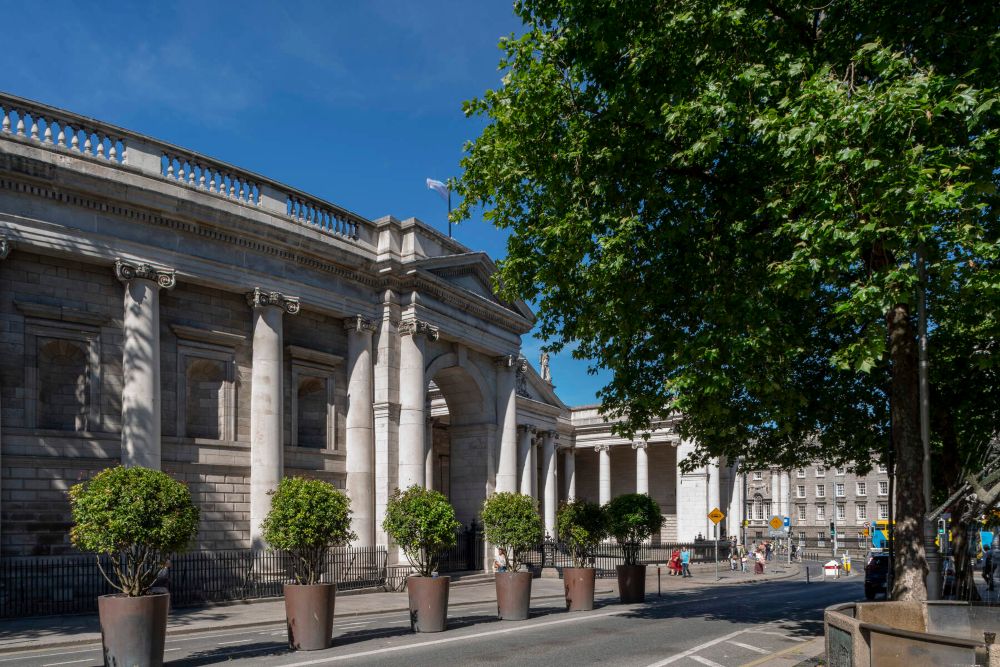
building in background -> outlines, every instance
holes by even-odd
[[[746,500],[742,512],[747,522],[745,538],[749,541],[765,539],[770,535],[768,522],[773,516],[790,517],[792,538],[804,547],[830,547],[830,525],[832,521],[842,544],[862,548],[870,541],[865,531],[877,521],[888,521],[890,508],[889,476],[885,465],[877,464],[867,475],[859,475],[849,466],[830,468],[816,464],[811,466],[787,470],[771,469],[753,470],[739,475],[746,490]]]

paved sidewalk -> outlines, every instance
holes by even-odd
[[[0,653],[26,649],[68,646],[101,641],[97,614],[9,619],[0,624]],[[174,635],[281,624],[285,621],[283,599],[272,599],[264,601],[238,602],[209,606],[172,609],[168,623],[167,635]],[[720,565],[720,580],[716,580],[714,565],[697,564],[691,566],[692,578],[668,577],[666,567],[661,568],[660,589],[664,595],[672,591],[697,589],[707,586],[761,583],[804,576],[799,564],[777,566],[763,576],[730,572],[726,566]],[[337,595],[336,614],[337,618],[403,611],[408,609],[407,593],[403,592],[370,592]],[[449,607],[453,608],[496,601],[492,578],[480,582],[452,586],[449,597]],[[562,579],[541,577],[532,582],[532,600],[562,598],[564,594]],[[598,579],[596,587],[597,594],[617,594],[617,582],[613,577]],[[653,565],[647,567],[647,595],[657,596],[657,567]]]

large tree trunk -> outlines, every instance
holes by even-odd
[[[891,369],[891,413],[892,435],[896,466],[895,531],[894,547],[896,554],[892,597],[896,600],[927,600],[926,581],[927,572],[923,536],[923,521],[926,510],[923,495],[923,450],[920,434],[919,399],[916,338],[908,305],[896,304],[887,315],[887,320]]]

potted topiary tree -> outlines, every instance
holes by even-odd
[[[416,573],[406,579],[412,630],[419,632],[441,632],[446,626],[450,576],[435,577],[440,553],[456,544],[456,531],[461,524],[456,520],[454,509],[445,496],[436,491],[413,485],[404,491],[394,490],[388,501],[382,527],[403,551]]]
[[[501,491],[491,496],[483,504],[482,517],[486,540],[503,553],[507,571],[497,571],[495,579],[499,618],[503,620],[526,620],[529,614],[532,573],[520,571],[525,552],[539,545],[543,538],[543,528],[534,500],[529,496]]]
[[[162,665],[169,600],[169,593],[149,594],[158,574],[166,565],[171,554],[185,550],[198,531],[199,511],[193,504],[188,487],[162,472],[139,467],[118,467],[103,470],[90,480],[73,486],[69,491],[73,525],[70,535],[72,543],[82,551],[97,553],[100,572],[119,593],[99,597],[98,604],[105,664],[124,665]],[[101,564],[100,554],[111,556],[111,576]]]
[[[299,477],[286,477],[281,480],[276,490],[272,492],[272,507],[262,524],[263,537],[273,548],[286,551],[293,557],[293,573],[295,581],[284,585],[284,592],[289,648],[302,650],[315,650],[328,648],[331,642],[336,592],[336,584],[321,582],[327,554],[330,548],[347,544],[354,536],[350,529],[350,501],[346,495],[327,482]]]
[[[563,567],[563,576],[566,601],[568,611],[588,611],[593,609],[596,573],[592,558],[598,546],[607,537],[607,523],[604,511],[598,504],[580,499],[563,504],[557,512],[557,527],[559,539],[569,550],[573,560],[573,567]]]
[[[625,494],[612,499],[605,506],[608,524],[608,532],[614,537],[622,551],[623,557],[623,564],[616,566],[620,598],[623,603],[643,602],[645,591],[645,565],[639,563],[638,557],[641,543],[649,539],[662,525],[664,521],[658,504],[647,494]]]

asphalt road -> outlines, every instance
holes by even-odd
[[[593,612],[566,613],[560,600],[542,600],[532,606],[532,618],[521,622],[499,622],[493,602],[453,609],[446,633],[415,635],[409,629],[407,614],[397,612],[349,618],[335,622],[333,648],[317,652],[288,652],[282,625],[168,637],[165,658],[168,664],[187,667],[224,663],[243,666],[267,665],[304,667],[315,665],[542,665],[546,666],[600,664],[645,667],[664,665],[706,665],[710,667],[743,665],[822,634],[822,610],[831,604],[863,598],[861,577],[829,582],[775,581],[760,584],[714,587],[656,597],[655,590],[644,605],[620,605],[615,596],[602,596]],[[101,665],[99,645],[0,655],[0,667],[48,667]]]

